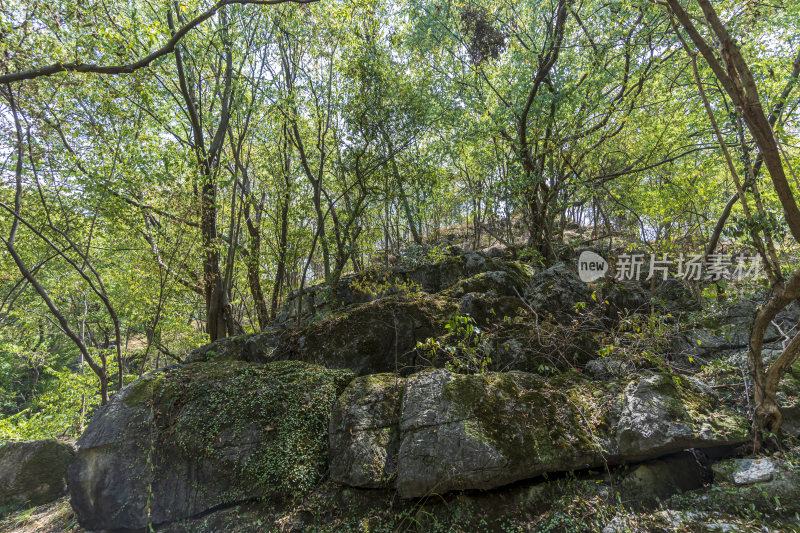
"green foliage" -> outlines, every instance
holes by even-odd
[[[541,251],[534,248],[524,248],[519,251],[519,259],[526,262],[539,267],[545,267],[545,258]]]
[[[238,489],[262,494],[266,497],[300,497],[321,480],[327,464],[327,439],[328,419],[335,400],[353,376],[352,372],[344,370],[329,370],[295,361],[276,362],[263,365],[229,362],[200,363],[174,369],[163,375],[156,374],[137,383],[127,400],[133,405],[152,405],[156,415],[156,424],[163,432],[163,437],[178,446],[188,457],[210,460],[221,466],[235,468]],[[224,445],[231,445],[255,431],[261,436],[253,452],[241,461],[231,461]]]
[[[670,316],[654,314],[628,314],[620,317],[615,327],[598,335],[601,347],[596,352],[602,357],[613,356],[636,366],[653,366],[665,368],[664,356],[668,350],[670,338],[675,332],[675,325],[670,322]]]
[[[492,361],[491,356],[491,346],[486,340],[483,332],[472,317],[457,314],[450,317],[445,325],[448,335],[443,338],[429,338],[422,342],[417,342],[417,348],[424,355],[435,360],[441,353],[446,355],[445,367],[453,372],[468,374],[486,372]]]
[[[419,245],[415,243],[408,244],[402,251],[401,258],[404,266],[411,268],[438,263],[445,261],[451,256],[449,252],[450,245],[445,241],[436,243]]]
[[[413,280],[407,279],[403,279],[390,270],[377,266],[361,272],[350,281],[350,290],[374,297],[378,297],[392,294],[403,293],[413,293],[421,290],[421,286]]]
[[[26,408],[10,416],[0,419],[0,441],[32,440],[37,439],[80,436],[92,415],[100,403],[99,391],[99,381],[96,375],[87,369],[80,372],[69,368],[62,370],[45,367],[42,370],[42,378],[48,382],[48,386],[30,402]],[[131,382],[136,376],[125,376],[125,382]]]

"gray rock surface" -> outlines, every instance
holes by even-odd
[[[186,363],[220,361],[266,362],[271,360],[274,351],[280,341],[282,330],[278,329],[272,329],[254,334],[247,334],[223,338],[194,350],[187,356]]]
[[[395,374],[375,374],[356,378],[347,387],[333,409],[329,429],[330,476],[333,481],[352,486],[368,488],[388,488],[395,479],[399,433],[398,428],[402,393],[405,380]]]
[[[0,507],[23,505],[40,505],[54,500],[66,493],[66,472],[76,453],[73,445],[53,439],[32,441],[12,442],[0,445]]]
[[[446,333],[445,325],[448,318],[456,313],[458,308],[457,301],[437,295],[415,294],[389,296],[373,302],[348,309],[336,315],[321,319],[303,328],[286,332],[272,356],[275,360],[300,360],[322,365],[331,368],[344,368],[352,370],[359,375],[396,371],[407,373],[415,369],[416,345],[430,337],[437,337]]]
[[[67,472],[71,503],[81,525],[88,530],[137,530],[199,514],[222,505],[256,498],[295,497],[321,479],[326,468],[328,419],[333,403],[353,375],[349,372],[329,370],[298,362],[258,364],[226,361],[217,363],[196,363],[153,373],[124,388],[96,413],[78,442],[78,454]]]
[[[737,485],[747,485],[771,481],[775,474],[775,465],[769,458],[746,458],[744,459],[733,459],[717,463],[712,467],[714,472],[716,481],[722,481],[731,482]]]
[[[740,513],[744,509],[775,517],[792,517],[796,522],[795,513],[800,513],[800,475],[793,461],[786,460],[777,454],[768,459],[763,457],[742,459],[729,459],[716,462],[712,466],[714,474],[714,490],[706,490],[696,500],[695,507],[702,511]],[[745,483],[737,483],[734,476],[738,473],[738,479]]]
[[[525,291],[525,299],[536,312],[549,314],[557,318],[561,318],[574,314],[576,303],[583,302],[590,306],[592,302],[591,297],[592,291],[575,273],[563,263],[558,263],[553,266],[535,275]]]
[[[717,420],[710,416],[696,416],[701,413],[708,415],[713,413],[707,392],[697,383],[682,377],[658,374],[628,382],[623,396],[622,413],[616,425],[616,453],[627,461],[641,460],[685,449],[734,443],[743,441],[746,437],[746,424],[740,416],[721,417]],[[736,435],[732,442],[727,438]]]
[[[421,371],[406,378],[402,396],[397,438],[387,439],[394,444],[399,441],[399,449],[374,450],[378,440],[350,439],[344,444],[355,449],[343,452],[351,457],[364,455],[381,458],[397,455],[392,471],[368,475],[368,487],[396,475],[395,487],[403,498],[412,498],[468,489],[489,489],[550,472],[566,471],[655,458],[689,448],[699,448],[744,442],[748,435],[748,422],[737,414],[714,404],[702,395],[700,385],[679,377],[656,374],[594,384],[579,375],[563,376],[546,381],[535,375],[522,372],[493,372],[477,375],[458,375],[444,369]],[[382,385],[364,382],[365,386],[352,389],[356,394],[342,396],[334,412],[354,412],[348,405],[374,405],[376,397],[386,399]],[[346,417],[338,417],[336,434],[349,435]],[[372,425],[381,426],[390,421],[385,416]],[[341,449],[341,440],[330,445]],[[382,404],[381,414],[391,410]]]
[[[339,281],[334,298],[339,306],[367,303],[385,296],[407,293],[418,290],[431,294],[440,292],[460,281],[487,271],[504,271],[516,276],[520,274],[530,276],[530,268],[520,263],[501,259],[502,255],[460,250],[456,247],[451,247],[449,255],[436,262],[407,267],[402,266],[372,269],[353,275],[343,276]],[[327,285],[321,284],[303,289],[302,294],[296,293],[291,295],[278,318],[278,323],[285,323],[296,318],[300,306],[300,315],[305,318],[331,310]]]

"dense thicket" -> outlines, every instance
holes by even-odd
[[[323,280],[334,289],[342,275],[407,256],[448,234],[477,249],[497,243],[545,261],[555,260],[575,225],[584,226],[583,244],[616,237],[652,253],[712,253],[718,241],[753,246],[762,253],[773,288],[791,278],[797,169],[800,165],[796,78],[800,69],[800,3],[722,1],[563,1],[324,0],[319,2],[188,1],[175,3],[11,0],[0,4],[0,151],[3,175],[0,195],[0,411],[6,417],[0,438],[80,430],[86,410],[122,385],[124,377],[181,360],[188,350],[206,341],[267,327],[293,292]],[[791,285],[780,301],[793,300]]]

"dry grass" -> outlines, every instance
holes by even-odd
[[[75,533],[81,533],[85,531],[77,523],[76,517],[69,503],[69,498],[65,496],[58,500],[44,505],[27,509],[16,511],[0,518],[0,531],[7,533],[60,533],[64,532]]]

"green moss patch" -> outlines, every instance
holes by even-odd
[[[446,298],[418,293],[413,294],[389,296],[374,302],[345,309],[331,317],[320,320],[290,333],[284,338],[275,355],[276,359],[296,359],[335,368],[350,368],[360,375],[408,369],[417,342],[443,334],[445,322],[457,309],[456,303]]]
[[[451,400],[466,419],[467,433],[476,438],[485,439],[514,465],[530,462],[531,457],[538,457],[542,463],[555,464],[576,454],[598,453],[599,445],[593,432],[603,426],[604,420],[597,418],[600,402],[610,401],[614,396],[576,375],[558,377],[558,383],[545,381],[531,374],[510,372],[468,376],[454,375],[452,380],[445,385],[445,395]],[[586,419],[585,411],[594,418]]]
[[[148,377],[136,383],[126,399],[126,403],[140,405],[144,398],[150,397],[159,436],[159,446],[175,446],[188,458],[212,463],[235,473],[236,485],[250,493],[272,496],[295,497],[305,493],[321,480],[326,469],[328,420],[333,403],[354,374],[345,370],[330,370],[296,361],[282,361],[263,365],[238,362],[192,364]]]

